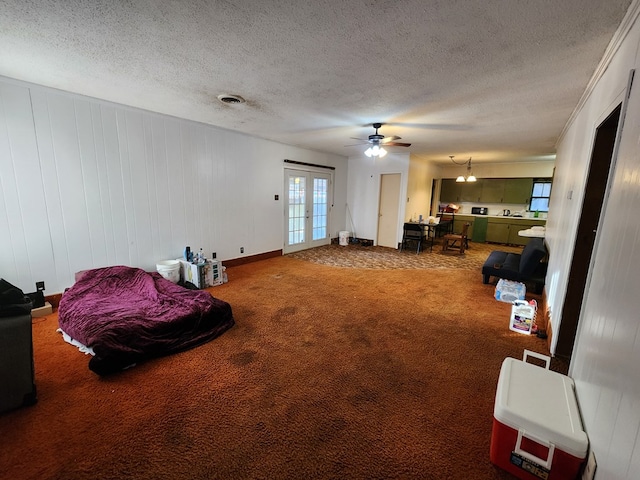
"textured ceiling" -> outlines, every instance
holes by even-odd
[[[528,160],[552,154],[557,140],[632,0],[240,0],[218,1],[194,0],[1,0],[0,9],[0,75],[31,82],[206,123],[289,144],[348,156],[362,153],[363,147],[346,147],[354,136],[364,138],[373,133],[372,122],[386,123],[379,133],[399,136],[412,147],[393,149],[438,161],[473,156],[474,162]],[[238,94],[248,101],[241,105],[225,105],[216,100],[219,94]]]

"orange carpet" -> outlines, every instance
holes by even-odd
[[[87,370],[88,358],[59,337],[56,314],[33,321],[33,330],[38,404],[0,415],[0,479],[393,479],[512,479],[488,462],[494,394],[501,363],[506,356],[521,358],[524,348],[548,354],[545,341],[508,330],[510,305],[493,300],[494,285],[483,285],[480,272],[452,269],[409,269],[377,270],[326,266],[284,256],[228,269],[229,283],[210,289],[213,295],[232,304],[237,325],[214,341],[189,351],[150,361],[104,379]]]

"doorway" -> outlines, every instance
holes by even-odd
[[[379,218],[377,236],[377,245],[398,249],[398,220],[400,200],[401,176],[398,172],[398,174],[381,174],[379,209],[378,212]]]
[[[331,201],[331,187],[332,179],[331,174],[293,169],[285,169],[285,236],[284,253],[290,253],[330,243],[329,221]]]
[[[592,255],[610,171],[612,163],[617,131],[621,116],[622,104],[619,104],[613,111],[598,127],[596,132],[585,189],[580,219],[578,225],[574,249],[568,279],[567,289],[562,309],[561,322],[557,335],[555,355],[570,361],[572,353],[582,307],[584,291],[587,284]]]

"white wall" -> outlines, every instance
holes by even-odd
[[[620,152],[611,175],[608,197],[603,210],[590,271],[591,279],[585,291],[581,317],[569,374],[575,379],[578,399],[587,432],[598,463],[596,478],[601,480],[640,479],[640,335],[640,324],[635,296],[640,285],[640,229],[637,219],[640,206],[640,72],[637,72],[621,139]],[[640,2],[635,0],[619,32],[618,47],[605,56],[602,69],[565,131],[558,145],[555,176],[547,228],[550,257],[547,287],[554,331],[558,328],[569,268],[584,191],[584,187],[596,128],[622,100],[630,68],[640,69],[640,26],[637,21]]]
[[[202,247],[208,256],[215,250],[219,259],[230,259],[282,249],[284,236],[284,158],[335,167],[335,207],[331,213],[330,231],[334,237],[346,224],[347,158],[284,145],[205,125],[7,79],[0,80],[0,276],[26,291],[35,291],[35,281],[45,280],[47,294],[61,292],[73,283],[74,273],[83,269],[123,263],[154,271],[156,261],[180,257],[186,244],[195,249]]]
[[[409,166],[407,190],[407,201],[404,218],[404,221],[408,221],[412,217],[422,215],[426,219],[432,210],[435,214],[437,211],[431,203],[433,180],[440,178],[441,173],[441,169],[437,164],[411,156]],[[437,196],[434,200],[434,205],[437,205]],[[439,195],[439,191],[434,193]]]
[[[378,217],[380,194],[380,183],[382,174],[400,173],[401,177],[401,187],[400,198],[406,200],[400,202],[400,209],[397,228],[397,241],[400,242],[406,207],[408,173],[409,167],[409,154],[395,153],[389,153],[383,158],[368,158],[364,155],[356,157],[349,157],[348,166],[347,206],[351,215],[347,217],[347,230],[354,232],[358,238],[377,240]]]

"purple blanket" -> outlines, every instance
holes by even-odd
[[[117,371],[147,358],[155,357],[191,348],[213,339],[234,325],[231,307],[228,303],[214,298],[207,291],[186,289],[163,278],[157,273],[148,273],[140,269],[123,266],[115,266],[86,271],[62,296],[58,311],[59,327],[75,340],[93,348],[95,355],[89,362],[89,369],[101,375]]]

